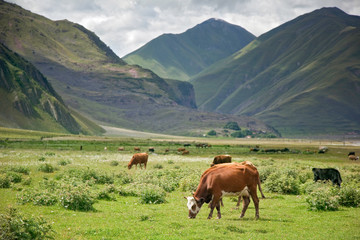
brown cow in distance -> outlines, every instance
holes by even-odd
[[[185,148],[178,148],[177,150],[178,152],[182,152],[186,150]]]
[[[134,151],[140,151],[140,147],[134,147]]]
[[[210,166],[212,167],[213,166],[217,164],[228,163],[230,163],[232,159],[233,158],[229,155],[217,155],[219,156],[215,156],[213,160],[213,161]]]
[[[187,206],[189,210],[189,218],[195,218],[204,203],[208,203],[211,202],[210,206],[211,208],[208,218],[209,220],[212,216],[215,206],[218,212],[217,217],[219,220],[221,217],[219,200],[224,196],[230,195],[231,196],[242,196],[244,200],[243,208],[240,217],[244,216],[250,202],[250,195],[255,205],[255,215],[256,219],[259,218],[259,199],[257,195],[257,189],[259,174],[257,170],[250,166],[237,163],[225,163],[216,165],[206,170],[201,177],[200,182],[195,193],[190,197],[185,197],[188,201]]]
[[[190,152],[187,150],[186,150],[182,152],[182,155],[188,155]]]
[[[350,160],[354,160],[355,161],[359,159],[359,156],[352,155],[348,155],[348,159]]]
[[[140,168],[142,168],[141,164],[144,164],[144,168],[146,169],[146,167],[148,159],[148,154],[146,153],[137,153],[135,154],[134,154],[130,161],[128,165],[128,169],[131,169],[132,166],[135,165],[137,170],[137,164],[140,164]]]

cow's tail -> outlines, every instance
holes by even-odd
[[[262,198],[266,198],[262,191],[260,177],[258,177],[258,187],[260,192],[262,196]]]

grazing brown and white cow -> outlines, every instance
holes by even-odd
[[[135,154],[134,154],[130,161],[128,165],[128,169],[131,169],[132,166],[135,165],[137,170],[137,164],[140,164],[140,168],[142,168],[141,164],[144,164],[144,168],[146,169],[146,167],[148,159],[148,154],[146,153],[137,153]]]
[[[134,151],[140,151],[140,147],[134,147]]]
[[[214,208],[216,207],[218,213],[216,218],[221,219],[220,206],[219,201],[224,196],[242,196],[244,200],[243,208],[240,217],[244,216],[250,202],[250,195],[255,205],[255,217],[259,219],[259,199],[257,195],[257,187],[259,176],[259,174],[257,170],[250,166],[237,163],[225,163],[216,165],[206,170],[201,177],[200,182],[195,193],[190,197],[185,197],[188,201],[187,206],[189,210],[189,218],[195,218],[204,203],[208,203],[211,202],[210,207],[211,209],[208,218],[209,220],[212,216]]]
[[[359,159],[359,156],[352,155],[348,155],[348,159],[350,160],[354,160],[355,161]]]
[[[240,162],[239,164],[248,166],[255,169],[257,172],[257,169],[253,163],[249,161],[242,161],[244,162]],[[258,187],[261,194],[262,198],[265,198],[265,196],[262,191],[260,177],[258,179]],[[243,197],[239,196],[238,201],[236,207],[236,209],[238,209],[240,205],[241,199]],[[221,198],[220,202],[222,206],[224,206]]]
[[[229,155],[217,155],[219,156],[215,156],[213,160],[213,161],[210,166],[213,166],[217,164],[228,163],[230,163],[232,159],[233,158]]]
[[[118,151],[124,151],[124,147],[118,147]]]

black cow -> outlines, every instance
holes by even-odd
[[[342,181],[341,176],[339,171],[333,168],[327,168],[323,169],[319,168],[313,168],[312,171],[314,175],[314,180],[315,182],[319,180],[331,180],[333,184],[335,184],[339,186],[340,187]]]
[[[353,155],[355,155],[355,152],[349,152],[348,156]]]

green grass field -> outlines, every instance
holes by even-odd
[[[41,216],[53,228],[53,239],[239,239],[360,239],[360,208],[340,206],[337,211],[311,211],[306,200],[310,195],[303,190],[313,185],[311,167],[333,167],[340,170],[343,181],[342,188],[346,188],[348,181],[360,192],[360,163],[348,160],[346,155],[350,151],[360,152],[360,147],[337,144],[329,145],[329,151],[324,154],[313,153],[319,148],[319,142],[294,143],[283,141],[268,143],[259,141],[260,148],[275,147],[279,148],[288,147],[293,152],[268,154],[262,153],[250,153],[249,148],[256,146],[256,140],[232,144],[217,138],[209,149],[197,149],[193,144],[189,147],[190,155],[182,156],[175,150],[182,145],[181,141],[120,138],[80,138],[72,137],[68,139],[44,140],[37,133],[32,139],[28,136],[23,139],[12,138],[10,133],[6,141],[2,139],[0,147],[0,180],[12,175],[12,181],[9,187],[0,188],[0,214],[6,214],[10,206],[14,208],[26,218]],[[267,199],[260,199],[260,220],[255,220],[255,211],[252,201],[243,219],[239,218],[241,210],[234,210],[237,198],[225,198],[221,219],[207,219],[210,210],[205,204],[195,219],[188,219],[188,212],[184,196],[189,196],[193,188],[197,185],[202,172],[206,170],[216,154],[232,154],[234,161],[252,161],[257,167],[262,177],[269,176],[262,184]],[[296,176],[295,180],[299,191],[293,194],[270,191],[271,171],[286,170]],[[98,198],[92,205],[91,210],[69,210],[61,204],[61,197],[67,196],[66,188],[75,193],[74,187],[78,193],[86,193],[94,199]],[[127,164],[133,153],[133,146],[140,146],[144,152],[151,146],[155,148],[155,153],[150,154],[147,170],[127,169]],[[159,193],[164,193],[164,203],[157,204],[141,203],[147,197],[159,197]],[[42,193],[25,204],[19,200],[35,192]],[[45,205],[48,196],[54,196],[58,200],[53,204]],[[46,164],[52,166],[54,171],[46,172],[42,167]],[[125,147],[124,151],[116,151],[119,146]],[[13,180],[20,175],[20,181]],[[167,154],[164,149],[171,149]],[[99,198],[101,191],[104,196]],[[109,150],[104,150],[105,145]]]

